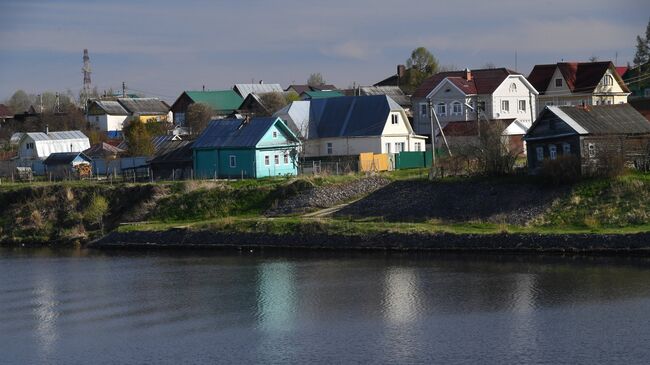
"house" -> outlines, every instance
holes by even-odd
[[[394,86],[401,87],[406,81],[406,70],[407,72],[406,66],[402,65],[397,65],[397,70],[396,74],[390,76],[374,84],[373,86]]]
[[[45,160],[51,153],[66,152],[82,152],[90,147],[89,139],[81,131],[75,130],[70,131],[47,132],[34,132],[24,133],[21,137],[18,149],[18,158],[22,160]]]
[[[613,63],[609,62],[564,62],[553,64],[535,65],[527,80],[539,91],[538,104],[538,111],[546,106],[593,105],[604,105],[626,103],[630,91],[621,77]]]
[[[330,90],[326,91],[306,91],[301,94],[300,95],[300,99],[303,100],[309,100],[326,98],[337,97],[345,96],[342,92],[335,90]]]
[[[5,123],[5,122],[14,118],[14,115],[10,108],[4,104],[0,104],[0,126],[1,128],[1,124]]]
[[[449,140],[450,144],[464,143],[474,140],[478,135],[478,123],[497,123],[505,126],[503,134],[513,140],[519,140],[521,145],[521,138],[534,120],[536,103],[538,92],[520,73],[504,68],[496,68],[445,72],[439,73],[427,79],[418,87],[412,96],[413,110],[413,123],[415,131],[420,134],[431,134],[432,121],[438,135],[439,131],[435,118],[436,116],[444,132],[446,128],[463,131],[465,139],[455,139],[453,134]],[[432,116],[430,108],[434,108],[436,114]],[[475,123],[476,127],[467,127],[471,122]],[[436,146],[441,143],[440,139],[436,139]],[[451,126],[452,123],[461,123],[457,126]],[[473,130],[473,134],[467,135]]]
[[[306,104],[299,104],[294,113],[297,117],[292,121],[300,123],[294,127],[300,130],[304,138],[303,152],[305,157],[332,156],[352,156],[367,152],[378,153],[397,153],[403,151],[424,151],[426,137],[417,135],[413,131],[403,108],[389,97],[384,95],[373,96],[348,96],[320,99],[316,99],[309,101],[308,119],[306,123],[298,114],[304,114]],[[285,112],[291,114],[293,107],[289,107]],[[288,121],[288,126],[293,123]]]
[[[650,122],[627,103],[622,104],[575,106],[546,106],[524,137],[529,152],[528,157],[529,171],[534,174],[539,172],[543,165],[545,160],[554,160],[561,156],[575,156],[580,164],[580,169],[583,174],[599,170],[615,157],[620,157],[628,164],[642,164],[647,163],[650,153]]]
[[[636,98],[631,98],[630,97],[629,104],[640,113],[647,119],[650,121],[650,97],[640,97]]]
[[[358,87],[356,95],[360,96],[375,95],[385,95],[390,97],[409,113],[412,105],[411,98],[407,95],[397,86],[361,86],[363,87]]]
[[[184,91],[176,100],[171,107],[175,124],[181,126],[185,125],[186,115],[188,107],[195,103],[202,103],[208,105],[213,109],[215,118],[223,118],[239,108],[243,101],[243,98],[233,90],[222,90],[220,91]]]
[[[274,92],[283,93],[284,91],[280,84],[265,84],[261,82],[256,84],[235,84],[232,89],[239,95],[243,98],[245,98],[251,93],[255,93],[260,94]]]
[[[98,127],[100,131],[115,135],[120,134],[125,124],[130,118],[130,114],[118,101],[100,100],[91,100],[88,105],[86,118],[88,122]]]
[[[168,104],[163,101],[156,98],[118,98],[117,100],[120,105],[128,112],[132,119],[137,118],[143,122],[148,122],[152,121],[157,122],[166,122],[173,123],[173,115]]]
[[[92,159],[115,159],[126,153],[126,151],[117,147],[104,142],[100,142],[91,146],[90,148],[83,151],[84,154]]]
[[[157,155],[149,161],[149,165],[154,178],[159,179],[161,178],[170,180],[191,178],[193,165],[193,153],[192,149],[194,141],[188,140],[176,140],[165,145],[164,149],[159,150]]]
[[[91,177],[92,174],[91,169],[92,159],[84,154],[83,152],[57,152],[49,155],[43,162],[47,174],[54,178],[70,178]]]
[[[296,136],[303,142],[307,137],[307,132],[309,123],[310,101],[294,101],[272,115],[282,119]]]
[[[255,118],[216,120],[210,122],[208,126],[193,144],[193,156],[195,176],[207,178],[213,177],[222,178],[259,178],[271,176],[292,175],[297,175],[297,164],[296,157],[300,142],[295,135],[280,118],[273,117]]]
[[[160,151],[165,149],[170,144],[176,141],[180,141],[186,138],[180,135],[170,134],[168,135],[160,135],[151,137],[151,142],[154,150],[153,155],[157,155]],[[123,139],[116,147],[122,150],[128,151],[128,141]]]
[[[312,85],[308,85],[292,84],[284,91],[289,92],[294,92],[299,95],[307,91],[326,91],[337,90],[336,86],[329,84]]]

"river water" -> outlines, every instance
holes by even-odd
[[[354,363],[585,364],[610,363],[625,364],[650,363],[650,259],[643,258],[561,257],[371,253],[280,252],[270,253],[221,251],[185,252],[106,252],[81,250],[20,249],[0,249],[0,364],[63,364],[298,363]]]

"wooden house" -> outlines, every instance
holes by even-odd
[[[300,142],[296,136],[280,118],[272,117],[262,118],[231,119],[211,121],[208,126],[193,144],[193,156],[195,176],[206,178],[214,177],[219,178],[259,178],[271,176],[292,175],[297,175],[297,164],[296,157]]]
[[[211,107],[214,113],[213,117],[218,118],[223,118],[238,109],[242,103],[243,98],[233,90],[223,90],[219,91],[184,91],[176,100],[171,107],[175,124],[181,126],[185,125],[186,115],[189,106],[196,103],[202,103]]]
[[[84,154],[83,152],[62,152],[60,153],[51,153],[43,162],[47,174],[56,179],[73,178],[91,177],[91,171],[92,159]]]
[[[527,147],[529,172],[533,174],[538,173],[547,159],[554,160],[561,156],[575,156],[580,164],[580,171],[584,174],[592,173],[604,168],[609,161],[619,158],[629,165],[637,166],[647,163],[650,152],[650,122],[627,103],[618,105],[574,106],[549,106],[545,108],[524,137]]]

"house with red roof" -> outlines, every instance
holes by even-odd
[[[425,80],[412,95],[414,126],[416,134],[431,134],[432,118],[436,135],[440,134],[435,117],[439,120],[440,126],[451,144],[455,142],[464,144],[476,139],[480,123],[498,123],[504,126],[504,135],[522,137],[531,125],[536,115],[536,101],[538,93],[522,74],[505,68],[469,70],[438,73]],[[436,146],[440,145],[440,139],[436,138]],[[518,146],[524,146],[521,141]]]
[[[563,62],[555,64],[535,65],[527,79],[539,92],[538,107],[540,111],[546,106],[597,105],[605,105],[626,103],[630,92],[620,74],[620,70],[610,61],[604,62]]]

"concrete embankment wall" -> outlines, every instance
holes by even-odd
[[[445,233],[431,234],[407,234],[387,233],[363,236],[354,236],[318,234],[302,234],[280,235],[261,233],[243,233],[208,231],[195,231],[183,229],[177,229],[168,231],[152,232],[114,232],[90,244],[93,248],[257,248],[341,249],[411,250],[472,251],[551,252],[618,253],[630,253],[643,254],[650,253],[650,233],[609,235],[591,234],[452,234]]]

